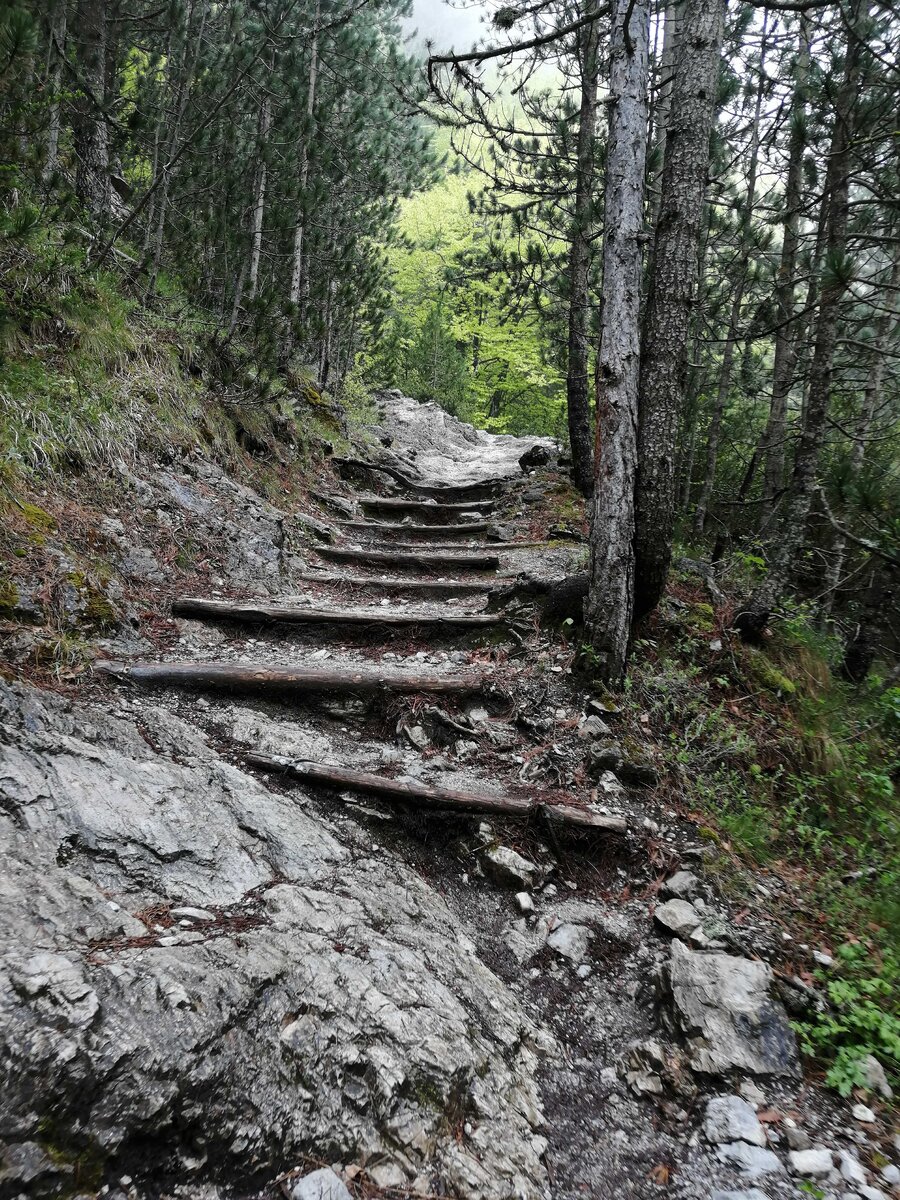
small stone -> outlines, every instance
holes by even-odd
[[[755,1187],[750,1189],[742,1190],[717,1191],[712,1194],[711,1200],[768,1200],[767,1195]]]
[[[884,1068],[880,1062],[875,1056],[870,1054],[862,1062],[862,1072],[866,1087],[880,1095],[884,1100],[891,1100],[893,1096],[893,1091],[887,1079]]]
[[[893,1164],[888,1164],[882,1168],[880,1173],[883,1180],[890,1186],[895,1186],[900,1183],[900,1168]]]
[[[828,967],[832,966],[834,961],[833,956],[817,950],[813,952],[813,957],[816,963],[824,967]]]
[[[876,1115],[870,1107],[862,1104],[855,1104],[851,1110],[851,1113],[854,1119],[862,1123],[870,1124],[876,1122]]]
[[[815,1147],[810,1149],[790,1151],[788,1157],[790,1166],[794,1173],[808,1177],[826,1177],[831,1171],[833,1166],[832,1153],[824,1147]]]
[[[664,884],[662,890],[663,894],[672,898],[687,900],[691,899],[696,892],[699,885],[699,878],[690,871],[680,870],[670,877]]]
[[[770,1174],[782,1173],[784,1169],[778,1157],[770,1150],[742,1142],[735,1142],[717,1147],[717,1153],[720,1158],[735,1165],[745,1174],[751,1178],[757,1178]]]
[[[321,1168],[303,1177],[295,1182],[290,1193],[291,1200],[352,1200],[350,1193],[340,1178],[329,1168]]]
[[[715,1144],[742,1141],[758,1146],[766,1146],[766,1133],[751,1104],[738,1096],[728,1095],[711,1098],[707,1105],[704,1123],[704,1132],[708,1140]]]
[[[591,937],[591,931],[586,926],[569,923],[561,923],[547,936],[547,945],[559,954],[575,963],[579,963],[586,957]]]
[[[871,1186],[861,1186],[858,1190],[861,1197],[865,1200],[888,1200],[884,1192],[879,1188]]]
[[[867,1185],[867,1173],[857,1158],[846,1150],[838,1150],[838,1166],[842,1177],[851,1184]]]
[[[611,732],[610,728],[599,716],[593,715],[589,715],[582,720],[578,729],[578,736],[584,740],[588,740],[601,737],[608,737]]]
[[[530,894],[524,890],[515,894],[515,901],[520,912],[527,914],[535,913],[535,906],[533,900]]]
[[[407,739],[413,747],[422,750],[426,749],[429,746],[430,740],[426,731],[422,725],[416,725],[411,727],[405,727],[404,732]]]
[[[216,915],[209,910],[205,909],[187,906],[180,906],[171,910],[171,916],[178,918],[184,918],[192,921],[211,922],[216,920]]]
[[[482,851],[479,857],[479,861],[485,874],[508,886],[515,886],[520,890],[533,888],[539,874],[537,865],[510,848],[501,845],[490,847]]]
[[[784,1123],[784,1131],[789,1148],[795,1151],[804,1151],[810,1149],[812,1144],[808,1133],[793,1122],[789,1120]]]
[[[766,1101],[765,1095],[759,1087],[752,1080],[746,1079],[741,1082],[739,1089],[740,1094],[748,1101],[752,1104],[757,1107],[764,1105]]]
[[[700,918],[697,912],[689,902],[679,899],[674,899],[658,907],[654,913],[655,921],[676,936],[687,936],[700,925]]]

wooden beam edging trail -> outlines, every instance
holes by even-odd
[[[399,549],[373,550],[362,548],[323,546],[314,546],[315,554],[340,561],[357,562],[374,566],[396,566],[426,570],[439,567],[452,569],[489,571],[499,569],[500,558],[494,554],[471,555],[435,552],[407,552]]]
[[[493,681],[493,673],[470,673],[466,675],[427,675],[393,671],[358,670],[354,668],[277,667],[227,662],[155,662],[139,661],[131,663],[104,660],[93,665],[96,672],[124,681],[151,686],[173,686],[243,690],[270,690],[276,692],[321,692],[325,691],[426,693],[441,694],[470,694],[484,691]]]
[[[496,508],[495,500],[475,500],[468,502],[453,503],[439,502],[431,503],[424,501],[393,497],[360,496],[357,501],[363,508],[380,510],[386,513],[407,512],[416,514],[422,517],[432,517],[458,519],[460,515],[467,512],[490,513]]]
[[[597,813],[574,805],[546,804],[525,796],[499,796],[431,786],[416,780],[399,780],[356,770],[303,760],[295,760],[250,751],[244,754],[243,759],[248,765],[274,773],[278,772],[334,789],[343,789],[371,793],[388,800],[405,803],[419,804],[425,807],[526,818],[530,816],[544,817],[586,830],[623,834],[628,830],[627,819]]]
[[[277,622],[307,624],[339,623],[343,625],[369,626],[449,625],[463,627],[485,627],[505,624],[506,618],[500,614],[454,612],[451,607],[438,613],[418,613],[414,611],[373,609],[367,610],[321,609],[298,606],[284,606],[251,602],[240,602],[190,597],[179,597],[172,601],[171,612],[176,616],[228,620],[251,623]]]

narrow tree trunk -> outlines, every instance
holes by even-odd
[[[633,608],[633,550],[640,341],[641,240],[648,133],[648,93],[650,0],[615,0],[611,37],[609,130],[605,171],[603,269],[600,339],[596,371],[597,410],[594,493],[590,537],[591,558],[589,592],[585,608],[587,631],[604,679],[615,686],[621,684],[625,671]]]
[[[732,288],[732,302],[714,406],[707,437],[707,452],[704,478],[694,517],[694,536],[702,537],[715,482],[722,428],[731,382],[735,351],[740,332],[743,298],[748,276],[753,237],[753,221],[760,141],[761,114],[766,82],[765,63],[768,44],[768,13],[764,12],[760,46],[759,69],[752,127],[745,197],[740,218],[739,248]]]
[[[314,30],[310,53],[310,65],[307,95],[306,118],[306,126],[300,147],[299,184],[299,201],[294,234],[292,271],[289,295],[290,303],[294,305],[299,304],[301,293],[305,212],[304,214],[305,194],[308,180],[309,158],[308,148],[313,136],[313,123],[318,71],[318,26],[320,18],[320,2],[317,0],[314,18]]]
[[[674,523],[674,467],[678,421],[685,385],[687,339],[697,283],[699,242],[709,155],[710,133],[715,112],[724,21],[724,0],[686,0],[672,92],[672,115],[667,136],[660,211],[655,237],[653,265],[646,310],[640,384],[639,465],[636,498],[635,563],[635,615],[639,617],[653,610],[663,592],[670,560]]]
[[[809,19],[804,15],[800,18],[799,44],[791,109],[787,175],[785,185],[782,248],[775,293],[777,328],[776,332],[770,410],[761,448],[764,463],[763,498],[759,525],[767,525],[774,504],[784,485],[785,448],[787,435],[787,400],[793,381],[796,362],[796,329],[794,323],[796,265],[799,243],[799,213],[802,197],[802,167],[807,138],[806,129],[806,91],[809,67]]]
[[[261,253],[268,170],[267,165],[267,147],[271,121],[271,98],[267,92],[263,100],[260,112],[258,131],[258,153],[256,187],[251,220],[251,247],[247,283],[248,299],[252,301],[257,296],[259,269]]]
[[[42,175],[42,182],[46,186],[51,182],[58,168],[59,140],[61,125],[61,108],[60,95],[62,84],[62,69],[65,49],[68,11],[68,0],[57,0],[50,23],[47,85],[51,96],[49,112],[47,150]]]
[[[568,428],[572,458],[572,474],[575,484],[585,496],[590,496],[593,486],[592,441],[590,424],[589,365],[589,320],[590,306],[589,285],[592,197],[594,169],[593,152],[597,106],[599,22],[593,21],[582,30],[581,69],[581,94],[577,146],[576,187],[569,259],[569,286],[570,290],[568,322],[567,395]]]
[[[651,218],[651,227],[655,227],[658,218],[661,196],[661,168],[665,155],[665,148],[670,117],[673,76],[681,23],[680,0],[667,0],[665,7],[663,44],[659,67],[659,84],[653,116],[653,159],[656,164],[655,171],[649,182],[649,203]]]
[[[75,186],[77,196],[96,220],[102,222],[108,216],[110,203],[109,152],[109,133],[105,109],[105,78],[107,27],[106,0],[79,0],[77,11],[77,26],[76,37],[80,95],[76,103],[73,125],[75,154],[77,159]]]
[[[798,444],[791,483],[777,534],[772,540],[767,573],[734,623],[746,638],[759,637],[793,573],[805,536],[806,524],[816,483],[820,451],[826,429],[840,304],[849,283],[844,272],[838,266],[846,257],[849,208],[849,178],[852,162],[851,148],[857,111],[857,96],[860,60],[860,40],[853,27],[860,13],[857,5],[849,30],[843,77],[836,99],[834,125],[823,197],[825,245],[816,332],[803,425]]]

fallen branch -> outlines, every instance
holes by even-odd
[[[356,562],[375,567],[395,566],[426,571],[436,568],[448,568],[464,570],[495,570],[499,568],[500,562],[498,555],[468,555],[438,552],[420,552],[414,546],[410,552],[398,549],[373,550],[318,546],[314,549],[319,555],[339,561]]]
[[[404,672],[364,671],[347,668],[271,667],[236,663],[200,662],[123,663],[112,661],[102,661],[95,664],[95,671],[125,681],[152,686],[166,685],[200,688],[219,688],[233,690],[270,690],[276,692],[370,692],[389,691],[406,693],[469,694],[482,691],[492,680],[488,674],[450,675],[424,675]]]
[[[403,781],[352,769],[250,752],[244,758],[249,765],[268,771],[279,772],[335,789],[345,789],[377,795],[389,800],[431,808],[519,817],[540,816],[584,828],[616,833],[626,833],[628,824],[624,818],[602,815],[575,806],[542,804],[529,797],[505,795],[499,796],[431,786],[417,781]]]
[[[455,612],[451,609],[437,613],[422,613],[393,609],[389,611],[379,610],[320,609],[267,604],[235,602],[188,597],[182,597],[172,601],[171,611],[175,616],[210,618],[252,623],[281,622],[299,624],[337,623],[347,626],[398,626],[419,625],[490,626],[504,623],[504,618],[499,615]]]

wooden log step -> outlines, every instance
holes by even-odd
[[[153,686],[178,686],[182,687],[282,692],[381,692],[451,694],[470,694],[482,691],[492,681],[489,673],[469,673],[464,675],[436,674],[431,675],[391,670],[299,666],[281,667],[241,662],[134,662],[102,661],[95,664],[95,670],[120,680]]]
[[[597,813],[574,805],[546,804],[527,796],[504,795],[500,796],[432,786],[416,780],[403,781],[352,769],[258,753],[250,752],[243,757],[249,765],[263,770],[285,774],[334,789],[342,789],[372,794],[397,802],[419,805],[426,808],[445,809],[477,813],[489,813],[522,818],[541,816],[583,829],[622,834],[627,832],[627,819]]]
[[[397,592],[416,592],[439,595],[468,595],[487,592],[500,583],[515,583],[515,576],[494,577],[489,580],[447,580],[373,576],[359,576],[339,574],[309,574],[292,574],[295,581],[350,588],[351,590]]]
[[[498,478],[463,484],[426,484],[411,478],[398,469],[388,464],[371,462],[351,457],[334,456],[331,460],[342,474],[356,470],[364,470],[370,472],[380,472],[387,475],[409,491],[416,495],[448,500],[459,498],[488,498],[496,494],[509,480]]]
[[[363,508],[389,515],[404,513],[415,516],[425,522],[433,524],[440,524],[446,521],[455,522],[465,512],[491,513],[494,509],[496,503],[492,500],[472,501],[468,503],[431,503],[409,499],[371,496],[360,497],[359,502]]]
[[[335,623],[345,626],[377,626],[390,627],[420,625],[425,626],[484,627],[504,624],[505,618],[499,614],[457,612],[450,607],[438,613],[418,613],[400,608],[359,610],[328,609],[249,602],[239,602],[189,597],[174,599],[171,609],[174,616],[227,620],[248,623],[282,622],[296,624],[312,624]]]
[[[500,560],[496,554],[457,554],[438,551],[425,552],[416,547],[399,548],[386,546],[382,550],[325,546],[315,546],[315,552],[321,556],[339,561],[352,562],[377,568],[389,566],[426,571],[447,569],[491,571],[499,568]]]
[[[337,525],[344,530],[376,538],[381,537],[390,539],[399,536],[410,538],[426,538],[439,539],[463,536],[478,533],[485,533],[493,528],[489,522],[472,522],[467,524],[441,525],[388,524],[368,521],[338,521]]]
[[[374,540],[366,544],[366,549],[379,552],[428,553],[461,552],[466,553],[507,550],[516,550],[532,548],[544,548],[553,544],[547,540],[503,542],[503,541],[479,543],[473,545],[464,542],[432,543],[381,542]]]

